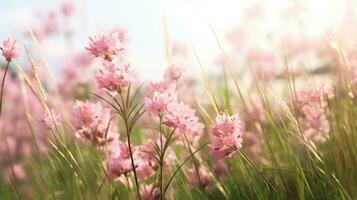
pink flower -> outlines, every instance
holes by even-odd
[[[177,80],[182,76],[184,69],[180,66],[175,65],[171,65],[165,72],[164,76],[165,80],[174,81],[172,80]]]
[[[163,81],[155,82],[150,82],[146,87],[145,91],[146,96],[149,95],[155,91],[162,93],[167,92],[172,93],[176,92],[176,85],[174,84],[170,81],[166,80],[161,80]]]
[[[201,136],[203,132],[204,126],[203,124],[199,122],[199,118],[195,115],[196,111],[189,106],[181,102],[171,102],[167,107],[167,111],[164,117],[163,123],[168,126],[175,128],[180,133],[188,134],[186,136],[191,137],[191,139],[195,138],[197,139]]]
[[[116,63],[105,61],[101,69],[99,69],[99,73],[95,77],[99,86],[99,88],[104,88],[112,91],[116,91],[120,93],[131,83],[134,81],[134,74],[131,70],[129,64],[124,64],[116,62]]]
[[[26,178],[27,176],[26,172],[22,165],[18,163],[17,163],[8,167],[5,171],[5,176],[8,181],[13,180],[22,180]]]
[[[247,62],[252,66],[252,70],[254,74],[258,78],[260,78],[266,81],[271,80],[277,75],[277,69],[276,71],[277,66],[276,59],[272,53],[258,48],[253,48],[247,53],[246,58]]]
[[[60,27],[57,15],[54,11],[50,11],[52,12],[49,12],[46,20],[44,26],[45,31],[46,29],[47,34],[53,33],[59,30]]]
[[[226,161],[222,160],[219,162],[214,162],[213,164],[213,168],[215,173],[219,178],[223,180],[224,179],[226,178],[229,171],[229,169]]]
[[[160,188],[159,188],[153,184],[149,185],[145,185],[140,188],[140,192],[141,198],[143,200],[159,200],[160,198]]]
[[[325,142],[328,136],[328,134],[330,130],[329,122],[325,114],[324,108],[316,106],[304,106],[302,110],[304,117],[303,123],[304,133],[306,137],[307,138],[313,141],[324,142]]]
[[[126,44],[130,42],[130,37],[129,39],[128,31],[125,27],[119,26],[115,28],[112,32],[113,33],[117,33],[118,39],[122,44]]]
[[[188,183],[193,186],[199,184],[205,188],[211,188],[213,185],[213,181],[211,177],[209,175],[208,171],[205,167],[201,166],[199,166],[198,169],[198,176],[195,168],[190,168],[187,175]]]
[[[135,162],[138,164],[137,173],[139,179],[141,180],[145,180],[153,175],[158,168],[159,166],[158,160],[152,155],[155,155],[156,153],[154,147],[154,142],[150,139],[146,141],[144,145],[140,147],[140,154],[139,159],[136,160],[139,162]]]
[[[75,11],[75,9],[74,0],[68,0],[66,1],[62,4],[61,9],[62,12],[65,17],[70,17],[74,15]]]
[[[172,94],[172,93],[167,91],[163,92],[154,91],[154,92],[151,97],[149,97],[145,98],[145,104],[147,108],[149,115],[157,115],[157,116],[166,112],[168,104],[174,101],[176,101],[176,94]]]
[[[129,173],[133,170],[130,155],[129,149],[127,145],[117,140],[116,141],[112,143],[109,147],[109,151],[111,152],[107,161],[107,165],[108,175],[113,178],[115,178],[119,177],[124,174],[125,175]],[[136,147],[132,147],[132,151],[134,155],[137,154],[137,149]]]
[[[266,117],[264,113],[264,107],[261,100],[257,94],[253,94],[247,102],[246,100],[246,110],[242,118],[245,124],[251,123],[255,123],[259,121],[264,122],[266,121]]]
[[[330,130],[329,122],[327,119],[325,112],[325,108],[327,104],[325,99],[333,97],[333,93],[332,88],[328,87],[324,85],[317,85],[311,84],[311,86],[297,91],[297,105],[301,113],[300,113],[303,127],[306,138],[316,142],[324,142],[328,137],[328,133]]]
[[[155,142],[150,139],[149,139],[140,147],[138,156],[136,156],[136,162],[138,166],[137,171],[138,176],[140,180],[145,180],[150,177],[156,172],[159,167],[159,161],[153,156],[158,154],[157,153],[154,146]],[[175,154],[172,149],[168,147],[165,153],[163,166],[165,167],[169,167],[171,162],[173,162],[176,158]],[[161,144],[159,139],[156,140],[156,145],[160,146]],[[166,140],[167,139],[163,138],[163,142],[162,144],[164,145]]]
[[[330,98],[334,96],[332,88],[327,86],[323,84],[318,85],[314,84],[309,84],[312,86],[304,88],[298,91],[297,92],[297,100],[301,107],[302,106],[306,104],[319,104],[322,106],[326,105],[325,104],[325,97]]]
[[[52,109],[51,114],[47,113],[45,113],[43,118],[42,121],[44,125],[47,129],[52,129],[56,127],[54,126],[58,126],[61,123],[62,119],[60,115],[55,113],[54,109],[53,111]]]
[[[179,55],[186,56],[187,56],[188,52],[187,48],[186,47],[184,44],[176,41],[177,42],[173,42],[172,46],[171,50],[172,48],[172,55],[175,56]]]
[[[90,42],[88,47],[85,48],[94,56],[97,57],[101,57],[106,60],[110,61],[115,57],[121,56],[124,50],[118,38],[118,33],[111,33],[109,34],[103,34],[96,36],[93,38],[89,38]]]
[[[262,149],[261,144],[261,140],[258,134],[257,133],[247,132],[249,131],[245,132],[244,131],[244,135],[245,147],[249,148],[250,152],[254,155],[260,153]]]
[[[230,116],[225,113],[220,115],[217,115],[216,120],[216,124],[213,125],[211,129],[211,143],[210,147],[211,149],[211,153],[215,158],[220,159],[228,156],[229,157],[235,152],[241,148],[243,140],[242,137],[243,124],[239,119],[237,114]]]
[[[110,142],[114,140],[118,137],[116,133],[116,127],[112,121],[110,126],[108,130],[108,126],[111,118],[110,109],[104,108],[102,106],[99,102],[93,103],[87,101],[85,102],[77,101],[74,107],[74,114],[76,121],[75,126],[77,130],[76,135],[78,137],[86,140],[92,143],[98,144],[100,145],[106,142]]]
[[[19,57],[20,53],[19,47],[15,39],[14,39],[9,38],[5,40],[0,48],[2,50],[2,54],[5,59],[9,62]]]

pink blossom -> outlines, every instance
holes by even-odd
[[[220,159],[228,156],[229,157],[235,152],[241,148],[243,140],[242,135],[243,126],[237,114],[230,116],[225,113],[220,115],[217,115],[216,119],[216,123],[211,128],[211,133],[210,135],[211,139],[211,143],[210,147],[211,149],[211,153],[215,158]]]
[[[76,136],[80,138],[88,141],[91,143],[99,144],[100,145],[106,142],[110,142],[114,140],[118,137],[116,133],[116,127],[112,121],[110,126],[108,130],[109,123],[111,119],[110,109],[104,108],[102,106],[99,102],[95,103],[92,103],[88,101],[85,102],[77,101],[74,107],[74,114],[76,122],[75,124],[76,130],[77,128]]]
[[[17,59],[20,55],[20,49],[15,39],[13,39],[9,38],[5,40],[0,48],[2,50],[2,54],[5,59],[9,62],[12,60]]]
[[[156,155],[157,157],[157,153],[154,146],[155,142],[150,139],[149,139],[139,148],[139,152],[137,157],[136,155],[136,162],[138,166],[137,171],[138,176],[140,180],[144,180],[152,176],[156,172],[159,167],[159,161],[153,156]],[[165,152],[163,167],[167,167],[166,168],[170,167],[170,163],[174,161],[176,158],[175,154],[172,149],[168,147]],[[161,143],[160,139],[156,139],[156,143],[160,148]],[[164,139],[163,137],[162,145],[164,145],[166,141],[165,137]]]
[[[244,132],[243,139],[244,137],[245,147],[249,149],[252,154],[255,155],[261,152],[262,149],[261,144],[261,140],[258,134],[247,131],[248,132]]]
[[[88,47],[85,48],[94,56],[97,57],[101,57],[106,60],[110,61],[115,57],[121,56],[124,50],[121,43],[118,38],[118,33],[110,33],[108,34],[104,34],[98,35],[92,38],[92,37],[89,38],[90,42]]]
[[[264,107],[258,95],[254,94],[250,97],[249,101],[246,101],[246,109],[244,114],[242,118],[243,118],[245,124],[253,123],[260,122],[258,121],[264,122],[266,121],[266,117],[264,113]]]
[[[182,43],[178,42],[173,42],[172,47],[172,55],[174,56],[179,55],[186,56],[188,53],[186,46]]]
[[[31,29],[36,39],[40,42],[44,40],[48,36],[47,33],[46,27],[41,25],[42,26],[35,26],[31,27]],[[27,36],[31,37],[31,34],[30,33],[26,33]]]
[[[74,15],[75,13],[75,7],[74,0],[68,0],[64,2],[63,3],[61,7],[62,14],[66,17],[70,17]]]
[[[172,82],[165,79],[166,80],[164,80],[157,82],[151,82],[147,85],[145,90],[146,96],[154,92],[155,91],[162,93],[167,92],[172,93],[176,92],[176,85],[172,83]]]
[[[240,52],[242,49],[244,40],[246,40],[246,32],[244,28],[241,26],[237,25],[232,28],[227,35],[227,38],[229,41],[233,46],[237,52]]]
[[[127,145],[117,140],[116,141],[112,143],[109,147],[109,151],[112,152],[107,160],[107,165],[108,175],[113,178],[116,178],[122,176],[120,175],[125,175],[129,173],[133,170],[132,167],[131,159],[129,149]],[[136,147],[132,147],[132,151],[134,155],[137,154],[137,149]]]
[[[61,123],[62,119],[60,115],[54,112],[56,111],[52,110],[51,113],[45,113],[43,118],[42,121],[44,125],[47,129],[53,129]]]
[[[140,188],[140,192],[141,198],[143,200],[159,200],[160,198],[160,188],[159,188],[153,184],[149,185],[145,185]]]
[[[323,84],[317,85],[319,84],[309,84],[312,86],[308,87],[307,87],[297,91],[297,100],[301,107],[302,106],[306,104],[319,104],[322,106],[326,105],[325,104],[325,97],[330,98],[334,96],[332,88],[327,86]]]
[[[224,179],[225,179],[229,171],[229,169],[226,161],[222,160],[219,162],[214,162],[213,164],[213,168],[215,173],[219,178],[223,180]]]
[[[173,102],[168,105],[166,115],[165,113],[163,123],[168,126],[176,128],[176,130],[180,133],[187,134],[188,137],[191,137],[191,139],[196,138],[196,139],[200,137],[203,133],[204,126],[200,121],[199,123],[199,118],[195,115],[196,111],[189,106],[181,102]]]
[[[115,62],[116,63],[105,61],[101,69],[99,69],[99,73],[95,77],[99,86],[99,88],[103,88],[107,89],[111,91],[116,91],[120,93],[131,83],[134,81],[134,74],[131,70],[129,64],[126,64]]]
[[[8,181],[13,180],[22,180],[26,178],[27,176],[26,172],[24,168],[21,164],[17,163],[16,164],[10,165],[5,171],[5,176]]]
[[[175,65],[171,65],[165,72],[164,76],[165,80],[171,80],[169,81],[177,80],[182,76],[184,69],[180,66]]]
[[[121,26],[117,26],[111,33],[115,33],[113,34],[117,33],[118,39],[121,43],[125,45],[126,44],[130,42],[130,37],[129,39],[128,31],[125,27]]]
[[[60,27],[57,15],[54,11],[50,11],[47,16],[44,26],[47,33],[48,34],[53,33],[59,30]]]
[[[303,123],[304,133],[306,137],[307,138],[313,141],[323,142],[327,140],[328,134],[330,130],[329,122],[325,114],[324,108],[317,106],[312,106],[308,105],[303,107],[302,110],[304,117]]]
[[[168,104],[176,100],[176,96],[170,92],[167,91],[163,92],[154,91],[153,95],[145,98],[145,104],[147,108],[149,115],[156,115],[158,116],[166,112]]]
[[[158,169],[159,165],[158,160],[153,156],[156,154],[153,144],[154,146],[154,142],[150,139],[146,141],[143,146],[140,147],[140,154],[137,164],[138,164],[137,173],[138,176],[140,180],[144,180],[154,175],[155,171]]]
[[[213,185],[214,184],[212,179],[209,174],[207,169],[203,166],[199,166],[198,169],[198,176],[196,169],[193,167],[188,170],[187,179],[188,179],[188,183],[192,185],[192,186],[195,185],[199,184],[205,188],[211,188]]]
[[[325,113],[325,108],[327,104],[325,99],[333,97],[333,93],[332,88],[326,86],[321,84],[322,85],[311,84],[311,86],[297,91],[297,106],[300,111],[300,117],[302,121],[303,130],[306,137],[311,140],[317,142],[324,142],[328,137],[328,133],[330,130],[329,122]]]
[[[251,64],[252,68],[252,71],[257,78],[260,78],[267,81],[274,79],[277,73],[276,67],[277,67],[276,59],[272,53],[261,49],[255,48],[253,49],[252,49],[247,53],[246,58],[247,62]]]

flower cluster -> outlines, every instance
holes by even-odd
[[[145,102],[149,115],[154,116],[159,116],[165,125],[176,129],[176,133],[184,135],[189,138],[193,141],[197,141],[201,137],[203,133],[204,126],[196,115],[196,111],[189,106],[178,98],[178,93],[177,88],[174,82],[178,80],[182,75],[183,69],[172,64],[166,71],[164,76],[164,80],[158,83],[151,83],[148,90],[153,91],[152,94],[145,98]]]
[[[211,135],[210,133],[211,141],[211,146],[210,144],[211,153],[215,158],[220,159],[225,157],[229,157],[235,152],[241,148],[243,140],[242,135],[243,126],[237,114],[230,116],[224,112],[223,114],[217,115],[216,119],[216,123],[211,127]]]
[[[111,91],[118,91],[120,94],[124,89],[124,88],[128,87],[130,83],[132,83],[134,79],[134,75],[130,68],[129,64],[117,63],[116,63],[105,61],[101,69],[99,69],[99,73],[95,77],[99,86],[99,88],[103,88],[107,89]]]
[[[77,130],[75,135],[79,138],[89,142],[89,143],[101,145],[114,140],[118,137],[116,133],[116,127],[111,119],[110,109],[104,108],[98,101],[97,103],[77,101],[74,107],[74,114],[76,121],[75,126]]]
[[[119,39],[118,33],[114,32],[115,33],[106,33],[89,38],[90,42],[88,47],[85,48],[94,56],[103,58],[104,60],[111,61],[116,57],[120,57],[124,53],[124,49]]]
[[[114,140],[109,146],[109,155],[107,161],[106,160],[108,174],[110,177],[115,178],[119,177],[122,175],[126,175],[132,171],[133,170],[128,146],[118,140]],[[136,147],[132,147],[132,151],[135,156],[136,157],[137,157],[137,153],[138,151]]]
[[[13,60],[18,58],[20,54],[19,46],[17,44],[16,40],[9,38],[4,41],[3,42],[2,46],[0,46],[0,48],[2,52],[2,56],[9,62]]]
[[[301,112],[303,127],[306,138],[316,142],[324,142],[328,136],[328,132],[330,131],[330,126],[325,112],[326,102],[326,98],[330,98],[333,96],[332,89],[324,85],[320,85],[312,84],[312,86],[301,90],[297,91],[297,101],[298,107]]]

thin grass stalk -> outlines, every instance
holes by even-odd
[[[1,118],[2,110],[3,100],[4,88],[6,76],[10,65],[10,61],[7,61],[6,68],[5,66],[5,70],[2,80],[1,87],[0,102],[0,116]]]

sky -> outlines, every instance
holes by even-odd
[[[127,28],[131,39],[130,48],[130,53],[133,64],[143,79],[157,79],[166,67],[163,34],[163,15],[167,22],[170,38],[176,41],[184,42],[190,49],[194,48],[198,53],[204,65],[209,65],[220,52],[219,48],[210,27],[214,28],[220,39],[224,40],[226,31],[239,20],[244,6],[254,3],[254,0],[243,1],[235,0],[77,0],[77,14],[74,25],[76,33],[75,41],[77,50],[81,50],[87,45],[88,37],[120,25]],[[56,8],[62,0],[0,0],[0,39],[11,36],[20,37],[28,25],[32,24],[36,19],[34,13],[47,11]],[[327,16],[336,11],[336,0],[310,0],[314,15],[312,20],[316,20],[320,23],[324,23]],[[65,45],[58,42],[49,42],[43,46],[49,58],[55,54],[57,58],[61,59],[67,56]],[[192,62],[187,68],[189,73],[194,74],[200,72],[196,62]],[[269,0],[271,8],[284,4],[287,0]],[[278,26],[279,24],[272,22],[272,26]],[[53,61],[53,65],[57,65],[57,61]]]

